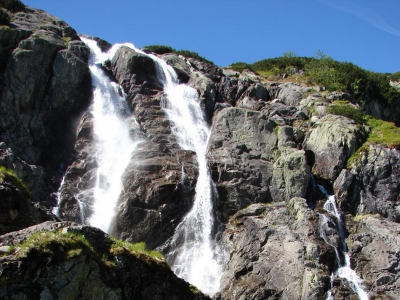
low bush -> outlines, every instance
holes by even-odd
[[[291,70],[294,68],[304,71],[304,79],[310,84],[317,84],[324,87],[329,91],[342,91],[347,92],[357,98],[365,91],[370,95],[388,103],[395,101],[400,101],[400,92],[395,88],[390,85],[390,80],[400,80],[400,72],[392,74],[385,74],[367,71],[349,62],[340,62],[325,54],[320,50],[316,57],[297,57],[293,52],[285,53],[282,57],[278,57],[261,60],[251,64],[240,62],[232,64],[230,68],[240,72],[247,68],[252,70],[258,74],[274,80],[277,75],[284,74],[292,74]]]
[[[201,56],[196,52],[191,51],[187,50],[177,50],[169,46],[161,45],[150,45],[142,48],[143,51],[147,52],[151,52],[162,55],[163,54],[169,53],[173,53],[187,57],[194,58],[200,61],[206,62],[207,63],[214,64],[214,63]]]
[[[169,46],[159,45],[150,45],[142,48],[143,51],[148,52],[152,52],[158,54],[174,53],[175,51],[176,50]]]
[[[362,112],[360,110],[349,104],[341,105],[339,105],[335,104],[337,105],[332,105],[328,107],[327,112],[331,114],[343,116],[352,119],[361,125],[364,121],[364,116]]]
[[[10,23],[10,17],[8,13],[4,10],[0,8],[0,25],[6,25]]]
[[[17,11],[22,10],[26,7],[25,6],[20,0],[0,0],[0,6],[12,11]]]

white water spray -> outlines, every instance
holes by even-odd
[[[151,55],[159,67],[159,79],[163,84],[167,98],[164,104],[164,108],[173,124],[173,130],[181,149],[196,151],[199,170],[193,207],[176,229],[171,244],[173,250],[165,255],[176,275],[186,280],[197,287],[203,292],[211,296],[219,291],[221,274],[221,264],[224,252],[213,237],[213,233],[215,224],[213,204],[213,199],[217,195],[207,167],[206,152],[207,143],[210,136],[210,130],[204,119],[197,91],[190,87],[178,83],[177,76],[173,69],[162,60]]]
[[[331,277],[331,289],[332,287],[332,282],[337,275],[339,278],[346,279],[352,289],[358,296],[360,300],[369,300],[368,293],[364,289],[362,285],[362,280],[358,276],[355,271],[351,269],[350,258],[347,252],[347,244],[345,238],[343,225],[341,213],[336,204],[335,197],[334,195],[330,195],[327,200],[323,207],[326,211],[336,219],[337,228],[339,232],[340,239],[342,243],[343,252],[344,258],[344,262],[341,261],[338,248],[330,243],[324,231],[325,231],[327,227],[326,225],[329,220],[327,216],[320,214],[320,231],[322,236],[326,243],[333,247],[335,251],[338,264],[338,268],[335,273]],[[327,300],[334,300],[331,291],[329,291],[327,296]],[[326,191],[323,187],[319,186],[320,190],[326,194]]]
[[[121,177],[126,167],[137,144],[130,137],[126,117],[130,113],[122,92],[119,86],[115,83],[110,81],[101,68],[99,64],[112,57],[120,45],[113,46],[108,53],[103,53],[97,45],[96,41],[84,38],[80,38],[87,44],[91,51],[89,59],[89,66],[92,78],[93,92],[93,104],[91,108],[91,112],[94,118],[94,130],[96,146],[96,158],[98,165],[95,187],[91,190],[83,191],[84,196],[93,197],[93,213],[89,218],[90,225],[97,227],[106,232],[108,231],[122,187]]]

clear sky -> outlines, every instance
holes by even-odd
[[[102,38],[111,43],[124,42],[131,42],[137,47],[155,44],[167,45],[179,50],[184,49],[194,51],[220,66],[227,66],[232,63],[240,61],[250,63],[263,59],[280,56],[285,52],[292,51],[298,56],[315,56],[319,49],[337,60],[351,62],[367,70],[392,73],[400,71],[400,0],[273,0],[196,0],[67,0],[21,0],[27,5],[42,9],[66,22],[78,32]]]

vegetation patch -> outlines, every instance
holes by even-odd
[[[169,46],[161,45],[150,45],[142,48],[143,51],[147,52],[151,52],[162,55],[163,54],[170,53],[174,53],[189,58],[194,58],[200,61],[205,62],[210,64],[214,64],[214,63],[201,56],[196,52],[191,51],[187,50],[177,50]]]
[[[400,92],[395,88],[390,85],[390,80],[400,80],[400,72],[392,74],[386,74],[367,71],[349,62],[340,62],[325,54],[320,50],[315,57],[297,57],[294,52],[286,52],[280,57],[270,58],[258,61],[252,64],[248,64],[244,62],[238,62],[231,65],[229,67],[241,73],[245,69],[249,69],[261,76],[263,76],[270,80],[276,80],[278,75],[287,74],[294,74],[296,69],[303,71],[302,80],[310,84],[316,84],[325,87],[327,91],[342,91],[347,92],[356,97],[361,95],[361,92],[366,91],[371,95],[382,101],[390,103],[400,100]]]
[[[331,114],[337,115],[344,116],[353,120],[360,124],[364,123],[364,115],[361,110],[357,109],[353,105],[349,104],[335,104],[328,107],[327,112]]]
[[[8,13],[4,10],[1,7],[0,10],[0,24],[2,25],[6,25],[10,23],[10,17]]]
[[[132,243],[125,241],[118,240],[114,238],[111,238],[113,242],[111,246],[110,253],[114,255],[121,253],[125,250],[126,250],[134,254],[143,254],[155,259],[164,260],[163,256],[160,252],[156,251],[146,249],[146,245],[144,242],[136,243]]]
[[[4,166],[0,166],[0,183],[4,181],[8,181],[10,182],[25,194],[30,195],[30,191],[29,190],[23,182],[16,174],[13,170],[9,169],[8,169]]]
[[[19,0],[0,0],[0,7],[3,7],[9,10],[14,11],[18,11],[23,10],[25,9],[25,5]]]
[[[70,258],[81,253],[83,251],[89,254],[96,255],[93,248],[83,235],[72,233],[64,233],[60,231],[54,232],[38,232],[34,234],[27,240],[16,246],[15,249],[19,248],[20,250],[16,253],[17,257],[22,258],[26,257],[33,252],[43,254],[54,254],[62,249],[64,253],[64,258]]]
[[[347,164],[347,169],[360,163],[361,159],[362,153],[368,150],[369,146],[375,144],[380,144],[386,147],[391,148],[400,148],[400,128],[395,125],[394,123],[376,119],[368,115],[364,117],[365,124],[370,127],[370,131],[366,142],[348,159]]]
[[[382,144],[390,148],[400,148],[400,128],[395,125],[394,123],[376,119],[370,116],[366,116],[365,120],[367,124],[371,129],[367,142],[374,144]]]
[[[64,42],[65,47],[68,47],[68,45],[70,41],[70,37],[62,37],[62,38]]]

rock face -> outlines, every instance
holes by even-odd
[[[368,149],[362,153],[360,164],[350,170],[343,170],[334,185],[335,193],[342,204],[345,208],[354,214],[358,213],[367,214],[378,214],[392,221],[400,223],[400,179],[400,154],[399,150],[386,148],[380,145],[370,145]]]
[[[0,236],[0,243],[2,274],[2,279],[0,283],[0,298],[5,299],[141,299],[211,299],[196,290],[192,291],[189,284],[175,276],[163,259],[153,258],[145,252],[137,252],[130,250],[126,244],[120,244],[98,229],[67,222],[61,223],[47,222],[39,225],[5,235]]]
[[[304,144],[304,148],[309,151],[315,158],[315,162],[313,166],[312,172],[318,176],[332,181],[336,179],[346,162],[350,157],[362,143],[365,137],[357,124],[352,120],[345,117],[332,115],[326,115],[316,123],[307,135]]]
[[[205,118],[212,128],[207,150],[208,165],[219,194],[214,208],[223,225],[215,237],[229,253],[217,299],[324,299],[331,286],[330,275],[335,269],[335,250],[322,239],[321,220],[326,213],[321,207],[326,197],[312,181],[312,176],[329,191],[333,190],[346,219],[346,235],[353,267],[373,299],[399,299],[399,259],[400,187],[399,150],[365,144],[359,159],[346,170],[347,161],[366,140],[368,129],[348,118],[327,113],[334,100],[359,101],[344,93],[311,92],[312,88],[289,82],[269,82],[248,69],[240,73],[192,58],[170,53],[161,56],[177,73],[179,80],[198,91]],[[28,8],[13,14],[9,28],[0,26],[0,165],[15,171],[30,192],[22,191],[17,183],[0,177],[0,235],[1,268],[0,299],[209,299],[200,293],[193,293],[187,283],[175,277],[165,262],[130,250],[128,244],[116,241],[97,229],[89,227],[98,164],[94,131],[94,117],[88,108],[92,96],[88,63],[89,49],[70,26],[42,11]],[[110,233],[114,236],[132,242],[145,241],[149,248],[167,249],[176,227],[192,207],[198,171],[195,152],[181,150],[173,132],[173,125],[164,109],[165,97],[160,69],[151,57],[127,47],[120,47],[111,60],[101,63],[110,80],[118,83],[129,107],[126,118],[130,135],[138,144],[122,176],[122,188]],[[362,109],[374,116],[399,123],[399,104],[379,102],[366,95]],[[331,291],[337,300],[357,297],[345,280],[335,278]],[[326,222],[326,239],[331,245],[342,245],[337,224],[331,220]],[[59,220],[49,212],[59,195],[59,216],[65,223],[45,222]],[[104,52],[110,49],[110,43],[92,37]],[[63,174],[65,182],[56,194]],[[20,231],[16,231],[38,223],[42,224]]]
[[[33,200],[48,205],[53,204],[54,199],[51,195],[58,183],[59,178],[58,169],[64,158],[60,154],[59,149],[68,149],[71,135],[64,133],[69,132],[69,127],[74,117],[88,102],[90,95],[89,75],[87,62],[89,50],[80,40],[75,31],[65,23],[39,10],[28,8],[13,14],[9,27],[0,27],[0,47],[1,53],[0,80],[0,95],[1,99],[0,120],[0,140],[4,143],[2,149],[10,149],[5,165],[16,172],[31,189]]]
[[[352,264],[356,269],[357,273],[361,275],[364,280],[364,284],[368,288],[371,299],[397,299],[400,294],[400,270],[399,266],[400,260],[400,236],[399,238],[400,226],[398,223],[391,222],[378,216],[365,215],[358,217],[355,223],[351,228],[353,232],[349,236],[348,241],[349,249],[351,254]]]
[[[330,270],[326,263],[334,259],[334,253],[315,232],[313,228],[318,221],[318,217],[316,213],[308,209],[305,198],[292,198],[287,206],[283,201],[271,204],[254,204],[245,209],[241,210],[231,217],[223,234],[223,240],[229,249],[230,259],[225,268],[224,276],[222,280],[222,289],[215,299],[322,299],[329,288],[329,278]]]
[[[221,203],[221,212],[225,219],[230,215],[252,203],[259,202],[268,202],[272,201],[269,189],[272,176],[274,150],[277,143],[277,137],[274,131],[275,123],[268,119],[264,114],[257,112],[243,109],[231,108],[227,108],[219,113],[215,118],[211,132],[211,136],[208,147],[208,159],[213,171],[213,178],[218,182],[217,186]]]

